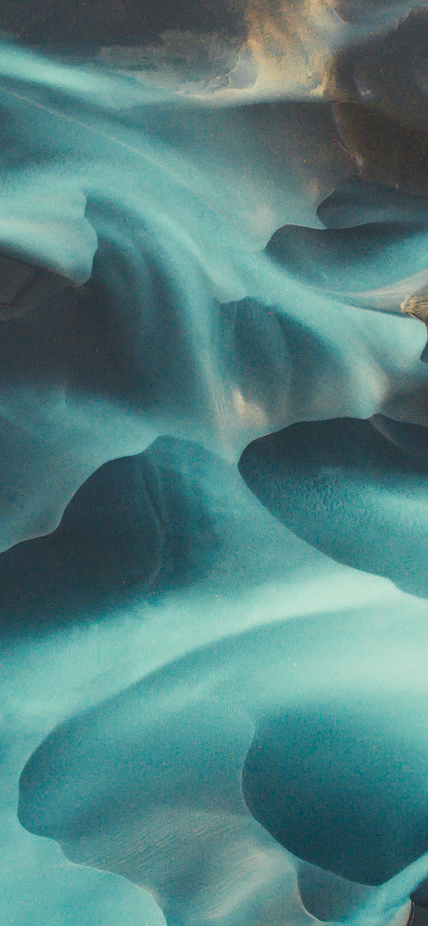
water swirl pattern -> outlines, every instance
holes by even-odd
[[[428,4],[383,0],[224,0],[160,1],[5,0],[0,16],[0,668],[1,926],[428,926]]]

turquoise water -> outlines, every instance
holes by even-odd
[[[0,192],[0,496],[1,730],[1,926],[159,926],[308,926],[317,922],[405,926],[412,894],[428,905],[427,653],[427,380],[425,310],[428,281],[425,158],[425,14],[410,15],[404,4],[338,8],[315,6],[303,15],[235,9],[237,20],[208,29],[174,24],[158,40],[68,44],[62,35],[50,49],[44,18],[24,43],[12,14],[0,48],[1,187]]]

